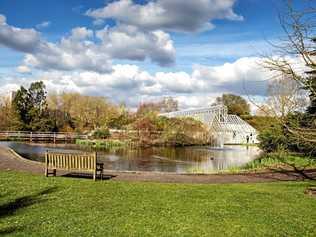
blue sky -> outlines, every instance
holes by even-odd
[[[63,91],[73,90],[88,94],[107,96],[116,101],[124,101],[132,107],[144,99],[155,99],[165,96],[174,96],[186,107],[200,106],[204,100],[210,100],[221,93],[232,92],[244,95],[243,84],[250,78],[249,85],[264,78],[266,74],[254,75],[258,70],[254,62],[261,54],[270,52],[270,47],[266,40],[276,41],[282,34],[277,14],[284,9],[284,0],[199,0],[184,4],[179,0],[134,1],[130,0],[116,0],[112,1],[96,0],[91,1],[87,0],[0,0],[0,15],[2,15],[2,26],[0,21],[0,78],[3,82],[1,92],[16,88],[20,84],[26,85],[34,80],[43,79],[50,90]],[[251,85],[251,94],[255,96],[264,96],[264,87]],[[233,80],[238,89],[234,90],[228,83]],[[295,1],[296,6],[300,7],[304,1]],[[161,10],[167,13],[161,14]]]

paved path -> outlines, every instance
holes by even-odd
[[[121,172],[105,171],[106,175],[108,175],[111,180],[126,181],[154,182],[171,183],[188,183],[205,184],[228,183],[256,183],[263,182],[284,181],[305,180],[302,175],[292,171],[276,172],[271,171],[267,172],[253,173],[229,174],[204,174],[206,175],[191,174],[158,173],[152,172]],[[0,146],[0,170],[10,170],[26,172],[44,175],[44,167],[42,163],[27,160],[18,156],[11,150],[5,147]],[[309,170],[304,173],[310,177],[316,178],[316,170]],[[66,175],[66,172],[56,172],[60,175]]]

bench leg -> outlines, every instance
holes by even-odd
[[[103,170],[99,170],[100,178],[100,180],[103,180]]]
[[[45,176],[48,177],[50,175],[56,176],[56,169],[52,169],[52,171],[50,171],[47,167],[45,170]]]
[[[94,172],[93,175],[93,180],[96,181],[96,172]]]

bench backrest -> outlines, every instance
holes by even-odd
[[[97,158],[96,153],[84,154],[63,153],[47,152],[46,151],[45,158],[45,162],[46,168],[53,169],[75,170],[82,171],[94,171],[96,170]]]

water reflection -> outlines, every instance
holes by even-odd
[[[121,149],[102,151],[98,151],[98,160],[104,163],[105,169],[123,171],[151,171],[166,172],[189,173],[205,173],[230,169],[233,167],[241,167],[257,157],[260,151],[257,147],[252,146],[248,147],[244,146],[226,146],[221,149],[204,146],[202,147],[188,147],[166,148],[159,147],[140,149]],[[2,142],[0,145],[4,145],[13,149],[21,155],[29,159],[40,161],[44,161],[44,154],[46,150],[65,152],[87,152],[83,148],[76,145],[62,144],[33,144],[13,142]]]

